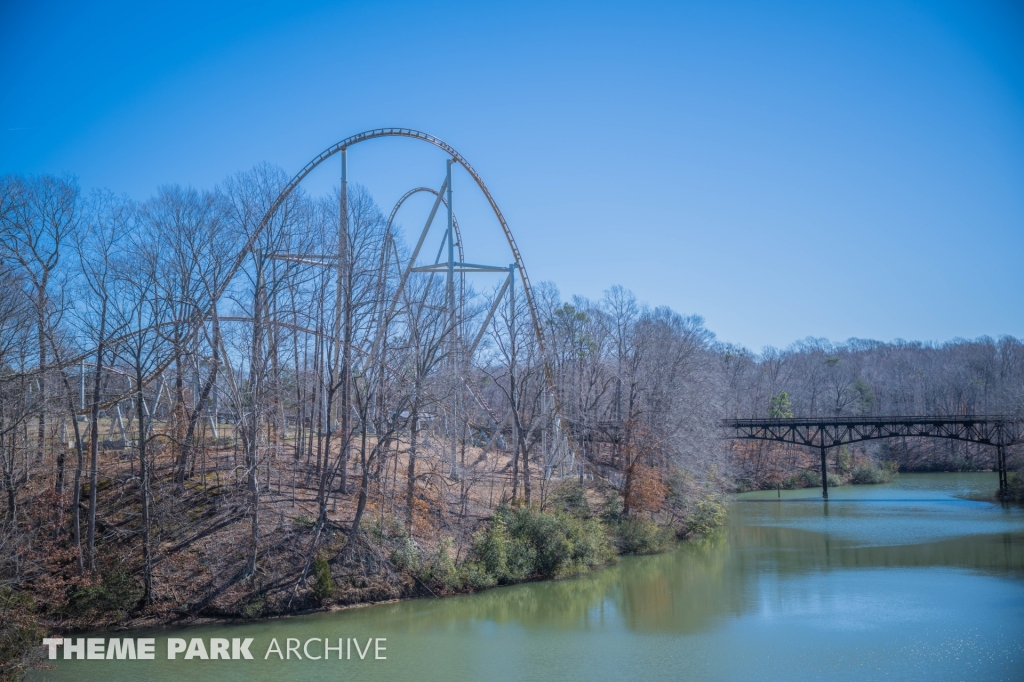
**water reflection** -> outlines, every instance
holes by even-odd
[[[772,596],[763,593],[764,581],[848,569],[945,568],[963,569],[1001,577],[1024,579],[1024,515],[1018,510],[933,495],[928,501],[873,498],[866,507],[853,501],[824,503],[738,501],[733,506],[730,526],[701,541],[687,544],[675,552],[656,556],[624,558],[619,565],[570,581],[536,583],[493,590],[466,598],[416,603],[409,618],[410,632],[425,632],[478,621],[568,630],[588,630],[618,618],[625,627],[640,632],[701,632],[725,618],[758,612]],[[938,535],[941,539],[890,545],[894,538],[925,539]],[[1004,532],[948,535],[997,526]],[[396,613],[410,610],[407,604],[390,607]],[[879,530],[879,544],[869,542],[873,530]]]

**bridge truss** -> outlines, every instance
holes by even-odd
[[[722,426],[732,430],[734,439],[773,441],[818,448],[820,453],[823,498],[828,499],[826,452],[829,448],[857,442],[890,438],[917,437],[938,438],[996,446],[1000,495],[1006,492],[1007,484],[1006,448],[1024,442],[1024,418],[1004,416],[978,415],[943,417],[895,416],[844,418],[804,418],[740,419],[724,420]]]

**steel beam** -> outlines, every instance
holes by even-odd
[[[822,431],[821,436],[820,452],[822,487],[822,495],[824,500],[828,501],[828,488],[826,455],[827,449],[824,438],[824,431]]]
[[[939,438],[996,446],[1000,496],[1004,496],[1008,487],[1008,479],[1005,447],[1024,442],[1024,418],[999,415],[966,415],[942,417],[902,416],[861,418],[807,419],[803,418],[781,419],[734,419],[721,422],[722,426],[733,430],[732,438],[737,439],[773,441],[820,448],[823,499],[828,497],[826,452],[828,447],[864,441],[888,438],[922,437]]]

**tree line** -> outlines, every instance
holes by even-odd
[[[936,416],[999,415],[1018,418],[1024,415],[1024,342],[1008,335],[997,339],[986,337],[972,340],[958,339],[942,343],[896,341],[889,343],[857,339],[837,344],[811,337],[782,350],[770,347],[755,355],[742,348],[724,347],[724,362],[728,377],[729,417],[779,417]],[[949,440],[891,439],[860,446],[862,451],[903,471],[950,471],[991,469],[994,465],[994,447]],[[800,469],[816,466],[800,448],[758,445],[744,449],[734,461],[737,476],[755,487],[763,487]],[[850,454],[846,448],[835,450],[837,468],[850,470]],[[1016,466],[1017,449],[1010,448],[1012,466]]]

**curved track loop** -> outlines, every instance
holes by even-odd
[[[294,176],[274,201],[239,255],[232,278],[239,268],[259,235],[272,218],[278,209],[296,188],[316,167],[335,154],[361,142],[384,137],[404,137],[424,141],[445,151],[470,174],[487,199],[505,235],[520,274],[529,309],[542,356],[546,356],[542,326],[535,306],[532,288],[520,252],[505,219],[493,197],[480,176],[464,157],[449,144],[430,134],[407,128],[380,128],[363,132],[344,139],[328,148],[312,160]],[[218,292],[217,300],[222,292]],[[212,303],[216,305],[216,298]]]
[[[393,224],[399,210],[407,199],[420,192],[432,194],[435,198],[439,196],[438,190],[426,187],[417,187],[405,193],[396,203],[392,210],[386,225],[385,232],[390,236]],[[459,255],[459,262],[465,262],[464,248],[461,231],[454,211],[452,217],[453,228]],[[460,275],[460,317],[464,316],[465,310],[465,273]],[[439,201],[447,208],[447,202],[442,194]]]
[[[416,194],[422,192],[431,194],[437,197],[438,191],[434,189],[426,187],[417,187],[407,192],[398,200],[393,208],[386,225],[386,232],[389,234],[396,216],[401,207],[407,199]],[[465,261],[464,250],[461,232],[457,220],[453,212],[453,228],[456,238],[456,242],[459,252],[459,261]],[[447,202],[442,195],[441,203],[447,207]]]

